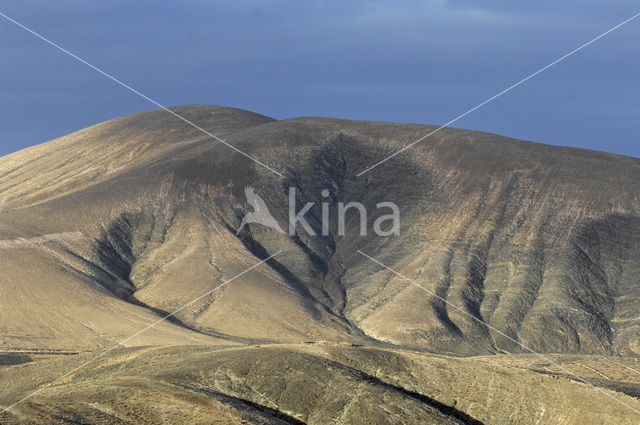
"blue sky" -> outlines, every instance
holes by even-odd
[[[281,119],[303,116],[329,116],[356,119],[442,124],[620,22],[640,12],[637,0],[598,1],[588,0],[520,2],[508,1],[439,0],[407,1],[253,1],[109,2],[63,1],[49,2],[4,0],[0,10],[166,106],[186,104],[218,104],[248,109]],[[453,125],[457,127],[482,130],[537,142],[587,148],[640,157],[640,17]],[[0,17],[0,156],[112,118],[155,107],[151,104]]]

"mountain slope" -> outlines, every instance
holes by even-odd
[[[175,109],[194,122],[283,174],[282,178],[162,111],[153,111],[114,120],[0,159],[0,237],[8,248],[0,249],[3,270],[0,324],[3,348],[89,349],[126,334],[119,323],[141,321],[136,314],[150,315],[177,308],[281,249],[283,253],[180,312],[172,326],[187,338],[218,338],[236,341],[282,341],[328,340],[391,345],[462,354],[522,351],[512,338],[538,351],[640,355],[640,330],[635,307],[640,299],[640,160],[605,153],[541,145],[468,130],[445,129],[358,178],[357,173],[435,128],[431,126],[308,118],[277,121],[239,110],[200,106]],[[243,193],[249,185],[262,197],[278,222],[286,230],[289,187],[296,188],[298,212],[307,202],[316,202],[306,217],[320,235],[322,202],[330,202],[330,235],[310,237],[301,227],[293,238],[256,224],[235,235],[243,215],[250,210]],[[383,213],[375,207],[380,201],[396,202],[402,215],[400,236],[377,237],[372,230],[373,220]],[[346,235],[338,235],[337,202],[361,201],[368,209],[368,235],[359,236],[359,222],[353,209],[347,216]],[[450,305],[372,263],[356,251],[362,250],[448,301]],[[51,234],[53,241],[16,246],[16,238],[36,238]],[[511,338],[505,338],[470,317],[485,321]],[[100,337],[66,338],[82,334],[83,326]],[[107,304],[103,312],[93,306]]]
[[[0,160],[0,203],[2,210],[29,205],[64,194],[109,178],[131,167],[147,163],[157,155],[209,137],[187,123],[162,110],[152,110],[108,121],[41,145],[34,146],[6,156]],[[272,121],[273,119],[257,114],[231,108],[211,106],[185,106],[171,109],[176,113],[192,122],[197,121],[205,131],[215,131],[218,137],[225,137],[239,129]]]

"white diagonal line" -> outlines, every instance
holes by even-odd
[[[65,241],[79,240],[83,238],[83,234],[80,232],[66,232],[60,233],[46,234],[41,236],[29,238],[21,238],[5,240],[0,240],[0,249],[11,249],[38,246],[51,243],[55,243]]]
[[[480,108],[525,82],[574,54],[610,33],[638,17],[640,13],[638,13],[585,43],[531,74],[514,84],[508,87],[497,94],[489,98],[472,108],[456,117],[440,127],[415,141],[404,147],[356,175],[358,177],[385,162],[446,127],[450,125],[474,111]]]
[[[359,250],[357,252],[410,283],[442,301],[453,308],[461,312],[476,321],[484,325],[488,328],[515,343],[525,350],[552,364],[580,382],[586,384],[622,405],[640,414],[640,411],[614,396],[590,383],[569,370],[558,364],[541,354],[526,346],[520,342],[514,339],[487,323],[483,320],[471,314],[442,297],[420,285],[414,281],[382,263],[376,259],[366,254]]]
[[[6,412],[17,405],[27,400],[65,378],[112,351],[132,339],[152,328],[158,324],[171,317],[201,299],[224,286],[232,281],[248,272],[258,266],[266,262],[283,251],[281,250],[259,262],[214,288],[201,295],[178,309],[152,323],[136,333],[121,341],[117,344],[90,359],[51,382],[0,411],[0,415]]]
[[[116,78],[99,68],[91,64],[67,50],[26,26],[6,15],[0,12],[1,16],[56,48],[70,56],[120,85],[162,109],[166,111],[195,128],[214,139],[264,167],[283,178],[282,174],[258,160],[230,144],[206,130],[180,115],[140,92]]]

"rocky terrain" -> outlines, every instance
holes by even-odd
[[[446,128],[359,177],[358,173],[436,128],[424,125],[304,118],[277,121],[251,112],[215,106],[183,106],[172,110],[275,170],[279,175],[160,109],[112,120],[37,146],[0,158],[0,320],[0,403],[8,405],[74,367],[77,362],[126,339],[122,347],[1,416],[2,423],[172,423],[191,414],[192,422],[312,423],[605,423],[605,416],[627,424],[640,415],[624,405],[637,406],[640,345],[640,160],[612,154],[537,144],[473,131]],[[306,217],[316,236],[299,227],[293,236],[253,223],[238,231],[243,216],[251,211],[244,194],[248,186],[260,195],[281,227],[287,230],[289,189],[294,187],[298,212],[307,202],[315,202]],[[383,213],[376,204],[387,201],[397,204],[401,214],[401,235],[379,237],[373,230],[373,221]],[[356,201],[366,206],[368,217],[364,236],[356,210],[348,211],[344,236],[338,233],[337,203]],[[540,366],[523,346],[541,353],[553,353],[566,368],[598,387],[599,391],[550,364]],[[221,284],[225,285],[147,331],[127,340],[141,329]],[[358,249],[423,287],[419,288],[360,254]],[[322,236],[322,202],[328,206],[329,232]],[[276,252],[277,256],[228,283],[232,278]]]
[[[276,344],[233,347],[194,346],[129,348],[112,352],[31,399],[13,408],[3,422],[9,424],[63,423],[120,424],[210,424],[245,423],[268,424],[493,424],[638,424],[638,414],[632,409],[640,409],[640,363],[631,360],[554,356],[554,363],[574,369],[598,384],[597,390],[569,378],[557,367],[534,356],[509,356],[509,360],[482,357],[456,358],[401,350],[309,344],[301,345]],[[11,399],[56,379],[59,370],[72,367],[89,358],[84,355],[72,359],[43,361],[0,370],[1,381],[11,380],[12,386],[0,388],[0,397]],[[609,396],[615,397],[632,408],[611,401]],[[605,371],[607,379],[598,375],[597,369]]]

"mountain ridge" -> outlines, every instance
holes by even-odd
[[[431,126],[304,117],[280,121],[249,112],[221,107],[189,106],[175,108],[234,146],[284,174],[283,179],[162,110],[144,112],[110,121],[0,160],[0,240],[80,231],[82,240],[0,252],[9,271],[4,278],[16,300],[42,290],[41,276],[54,276],[59,293],[67,294],[69,287],[86,289],[98,283],[110,301],[150,316],[175,309],[280,249],[285,250],[267,266],[233,283],[177,316],[178,331],[225,339],[293,342],[317,340],[364,342],[465,355],[522,351],[520,347],[450,306],[386,272],[356,252],[359,248],[470,314],[536,351],[640,355],[639,324],[632,314],[638,296],[635,257],[640,239],[640,159],[525,142],[486,133],[447,128],[358,178],[355,174],[438,127]],[[377,201],[393,201],[402,209],[402,234],[396,238],[358,237],[355,216],[347,216],[347,236],[336,235],[336,218],[332,216],[330,236],[313,238],[300,232],[291,239],[255,225],[235,236],[246,207],[243,191],[250,185],[261,195],[280,224],[287,223],[287,187],[296,187],[298,205],[317,202],[308,215],[311,226],[319,230],[321,189],[329,189],[331,203],[361,201],[374,219]],[[65,343],[66,328],[54,320],[47,320],[31,329],[58,329],[48,348],[88,349],[96,343]],[[8,332],[2,344],[18,348],[24,338],[8,316],[0,317],[0,326]],[[37,304],[26,302],[10,307],[26,318]],[[51,314],[75,330],[73,312]],[[113,333],[106,314],[97,333]],[[36,162],[24,158],[37,152]],[[33,274],[19,265],[34,266]]]

